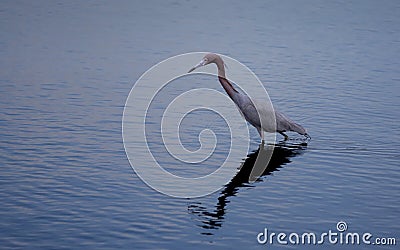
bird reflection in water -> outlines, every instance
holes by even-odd
[[[188,207],[189,212],[199,217],[201,222],[200,226],[205,229],[217,229],[221,227],[223,223],[227,205],[230,201],[227,199],[231,196],[235,196],[239,191],[241,187],[254,187],[249,181],[249,177],[251,179],[252,170],[259,167],[260,164],[268,165],[260,177],[255,180],[255,182],[262,182],[263,180],[262,176],[270,175],[272,172],[276,171],[292,161],[290,159],[303,153],[307,146],[307,144],[303,142],[299,143],[282,143],[272,146],[261,144],[257,150],[250,153],[241,165],[238,172],[224,188],[220,193],[217,203],[213,209],[214,210],[209,211],[206,206],[199,202],[193,202]],[[269,157],[265,157],[272,153],[269,163],[265,160]],[[208,234],[212,235],[212,231],[208,231],[201,234]]]

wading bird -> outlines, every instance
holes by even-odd
[[[299,133],[309,139],[311,138],[304,127],[294,122],[278,111],[274,110],[266,101],[252,100],[245,94],[240,92],[234,88],[230,82],[226,79],[224,62],[219,55],[212,53],[207,53],[198,64],[189,70],[189,73],[200,67],[204,66],[211,63],[216,63],[218,70],[218,77],[219,81],[226,92],[236,105],[243,116],[249,123],[257,129],[263,143],[264,141],[264,132],[274,133],[277,132],[284,136],[285,141],[289,138],[284,132],[291,131]],[[273,124],[273,116],[275,115],[276,124]]]

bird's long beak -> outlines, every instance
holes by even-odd
[[[189,73],[200,67],[204,66],[205,64],[205,60],[204,59],[202,60],[196,65],[187,72]]]

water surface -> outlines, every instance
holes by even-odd
[[[400,5],[398,1],[307,1],[297,2],[263,1],[248,3],[242,1],[224,2],[117,2],[1,1],[0,6],[0,26],[2,34],[0,54],[0,153],[0,239],[2,248],[57,249],[119,248],[128,249],[155,248],[159,249],[202,248],[206,247],[246,249],[272,247],[258,244],[255,236],[266,227],[276,232],[325,232],[336,227],[337,221],[344,220],[352,232],[369,232],[378,236],[399,238],[398,218],[400,214],[399,176],[400,58]],[[273,103],[278,109],[305,126],[313,138],[307,146],[281,147],[277,150],[271,166],[257,182],[248,185],[245,171],[219,192],[198,199],[174,199],[156,192],[141,181],[131,168],[124,151],[121,134],[121,121],[125,101],[135,81],[151,66],[171,56],[192,51],[211,51],[225,54],[239,60],[255,72],[268,90]],[[198,121],[194,115],[213,117],[201,111],[187,118],[182,140],[188,148],[196,148],[199,142],[193,139],[204,125],[219,131],[219,152],[209,166],[198,170],[190,165],[183,174],[205,174],[217,167],[228,145],[220,120],[205,124]],[[259,147],[257,132],[251,129],[250,155],[236,166],[251,166]],[[173,171],[177,166],[166,156],[160,160]],[[208,83],[221,91],[217,79]],[[326,245],[348,250],[354,246]],[[394,245],[384,249],[396,249]]]

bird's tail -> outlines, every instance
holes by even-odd
[[[309,137],[309,136],[306,129],[300,125],[294,122],[293,121],[290,125],[290,129],[288,130],[295,132],[296,132],[307,137]]]

